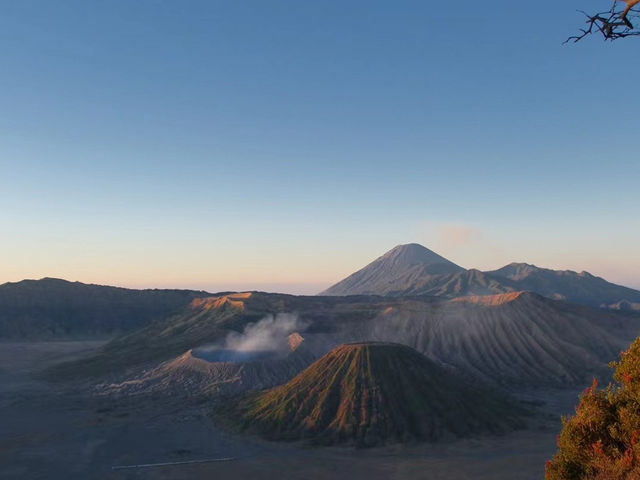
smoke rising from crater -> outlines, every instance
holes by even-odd
[[[248,324],[244,329],[242,333],[233,332],[227,335],[223,348],[242,352],[257,351],[270,351],[287,349],[288,345],[287,340],[288,335],[294,332],[305,328],[307,323],[300,320],[297,314],[289,313],[279,313],[275,315],[268,315],[255,323]]]

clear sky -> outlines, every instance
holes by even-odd
[[[593,37],[575,45],[560,45],[583,21],[575,9],[606,10],[609,0],[467,1],[229,1],[67,0],[63,2],[22,0],[1,2],[0,13],[0,282],[47,276],[137,287],[194,287],[212,290],[259,289],[314,294],[398,244],[417,241],[465,267],[492,269],[517,260],[548,267],[586,270],[622,284],[640,287],[640,157],[638,139],[640,40],[629,39],[607,44]]]

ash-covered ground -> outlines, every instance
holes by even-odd
[[[59,361],[84,356],[104,342],[60,342],[0,343],[0,479],[134,479],[287,478],[296,479],[365,478],[369,480],[401,478],[457,479],[510,479],[517,478],[525,480],[542,478],[545,461],[555,452],[555,437],[559,430],[559,414],[571,412],[578,392],[553,392],[537,393],[536,400],[548,400],[548,408],[556,420],[535,420],[530,429],[501,436],[486,436],[444,443],[357,450],[350,448],[309,448],[294,444],[265,442],[256,438],[232,434],[217,426],[210,415],[210,406],[205,397],[151,395],[115,398],[97,394],[89,385],[58,385],[36,380],[33,375]],[[228,461],[113,470],[115,466],[192,461],[230,457]]]

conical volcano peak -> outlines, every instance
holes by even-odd
[[[525,412],[507,399],[485,390],[467,386],[462,378],[457,378],[417,351],[405,345],[379,342],[360,342],[337,346],[289,382],[273,389],[250,395],[233,407],[233,415],[243,428],[254,430],[271,439],[295,440],[304,439],[323,444],[344,443],[366,446],[421,440],[433,441],[445,436],[463,436],[484,431],[505,431],[522,425],[520,416]]]
[[[627,301],[634,305],[640,303],[640,291],[617,285],[584,271],[579,273],[571,270],[554,270],[526,263],[512,263],[494,271],[467,270],[419,244],[410,243],[396,246],[366,266],[325,290],[321,295],[339,296],[354,295],[411,296],[425,295],[449,298],[466,296],[493,295],[524,291],[530,291],[549,298],[600,308],[617,308],[619,301]]]
[[[463,268],[421,245],[414,243],[398,245],[363,268],[326,290],[321,294],[330,295],[375,294],[388,293],[392,290],[402,290],[416,278],[425,276],[449,274],[464,272]]]
[[[443,264],[452,266],[459,270],[464,270],[452,262],[423,246],[416,243],[409,243],[396,246],[377,259],[384,260],[400,267],[409,267],[417,265],[434,265]]]

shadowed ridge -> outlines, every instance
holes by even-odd
[[[135,329],[167,316],[184,308],[195,298],[210,294],[200,291],[161,289],[149,289],[141,290],[68,281],[54,278],[45,278],[38,280],[25,280],[0,284],[0,338],[15,338],[38,339],[111,336]]]
[[[430,441],[449,436],[462,436],[480,432],[498,432],[522,426],[521,416],[524,412],[513,404],[491,392],[471,387],[413,349],[404,345],[380,342],[357,342],[336,347],[286,384],[245,398],[232,414],[244,428],[254,430],[271,439],[299,440],[306,439],[322,444],[345,443],[366,446],[425,440]]]

